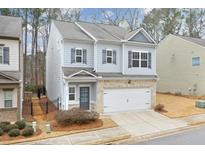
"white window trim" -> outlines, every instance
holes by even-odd
[[[106,64],[113,64],[113,49],[106,49]],[[108,56],[107,52],[108,54],[108,51],[111,51],[112,55],[110,56]],[[107,62],[107,58],[111,58],[111,62],[109,63]]]
[[[147,69],[148,67],[148,53],[150,52],[146,51],[142,51],[132,50],[131,49],[132,53],[134,52],[138,52],[139,54],[139,59],[133,59],[133,54],[132,55],[131,60],[132,64],[132,68],[136,68]],[[139,67],[133,67],[133,60],[139,60]],[[141,62],[142,60],[147,62],[147,67],[141,67]],[[142,59],[141,57],[141,53],[147,53],[147,59]]]
[[[143,68],[148,68],[148,52],[141,52],[140,55],[140,67]],[[141,55],[142,53],[146,53],[147,55],[147,59],[142,59]],[[142,67],[141,64],[142,61],[146,61],[147,63],[147,67]]]
[[[4,64],[4,52],[3,54],[4,50],[4,47],[2,46],[0,46],[1,49],[2,47],[2,63],[0,63],[0,64]]]
[[[76,91],[76,86],[74,85],[69,85],[68,88],[68,98],[69,102],[75,102],[76,100],[76,96],[77,92]],[[74,94],[74,100],[71,100],[69,99],[70,93],[69,89],[72,88],[74,88],[75,89],[75,93],[71,93]]]
[[[75,48],[75,61],[77,63],[83,64],[83,49],[82,48]],[[78,55],[78,56],[77,56],[77,50],[81,50],[81,56]],[[81,57],[81,62],[77,62],[77,57]]]
[[[11,107],[6,107],[5,104],[6,99],[5,98],[5,94],[4,97],[4,108],[13,108],[13,90],[12,89],[10,90],[3,90],[4,95],[6,91],[10,91],[12,93],[11,96],[12,94],[11,100],[12,102]]]

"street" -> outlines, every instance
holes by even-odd
[[[205,125],[204,127],[195,129],[190,131],[165,137],[160,138],[147,141],[139,143],[135,143],[138,145],[205,145]]]

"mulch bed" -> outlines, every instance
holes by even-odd
[[[0,141],[12,141],[17,140],[30,138],[35,137],[41,134],[43,132],[39,129],[37,129],[35,133],[31,136],[25,137],[20,135],[16,137],[11,137],[6,133],[5,133],[1,136],[0,137]]]
[[[56,121],[51,122],[52,130],[55,131],[68,131],[79,130],[88,129],[102,127],[103,125],[103,121],[101,119],[97,119],[99,120],[88,122],[90,123],[82,124],[73,124],[65,126],[63,125],[58,124]]]

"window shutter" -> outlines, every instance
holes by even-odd
[[[71,48],[71,64],[74,63],[75,63],[75,48]]]
[[[106,50],[104,48],[102,51],[102,64],[106,64]]]
[[[4,47],[3,49],[4,63],[5,64],[9,64],[9,47]]]
[[[131,61],[132,57],[132,51],[128,51],[128,68],[131,68],[132,66],[132,59]]]
[[[116,50],[113,50],[113,64],[116,64]]]
[[[151,52],[148,52],[148,68],[151,68],[152,58]]]
[[[87,50],[85,49],[83,49],[83,63],[86,64],[87,64]]]

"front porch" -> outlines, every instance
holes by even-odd
[[[64,92],[62,104],[61,103],[60,109],[65,110],[72,109],[70,108],[78,107],[82,109],[92,111],[96,111],[96,106],[97,108],[96,102],[97,90],[97,79],[98,77],[91,73],[84,70],[78,72],[64,78],[65,79],[64,88]]]

